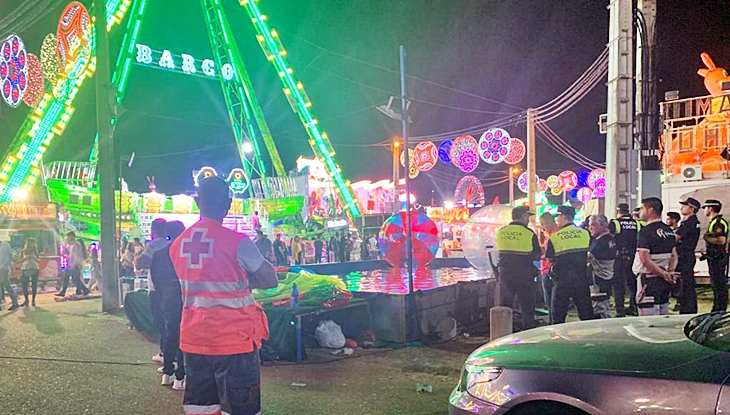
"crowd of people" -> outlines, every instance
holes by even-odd
[[[258,228],[254,242],[263,256],[277,266],[304,265],[308,263],[330,263],[380,259],[381,255],[377,235],[368,233],[363,240],[356,232],[336,232],[329,235],[317,235],[310,239],[306,237],[295,236],[287,240],[283,233],[278,233],[273,242],[266,236],[262,230]],[[307,255],[308,246],[311,246],[312,255]]]
[[[609,220],[605,215],[591,215],[579,226],[575,224],[576,210],[568,206],[559,206],[556,215],[545,213],[538,218],[537,233],[528,227],[532,213],[527,207],[519,206],[512,209],[512,222],[498,231],[495,243],[499,251],[498,278],[501,305],[520,308],[522,320],[516,322],[517,328],[528,329],[536,326],[534,310],[538,302],[543,302],[548,311],[550,325],[565,322],[572,301],[581,320],[639,315],[664,315],[669,313],[670,298],[676,298],[676,310],[683,314],[698,313],[695,275],[696,249],[701,236],[706,248],[699,260],[707,260],[714,299],[712,311],[726,311],[728,303],[728,223],[721,215],[722,205],[718,200],[706,200],[704,204],[691,197],[680,202],[681,212],[669,212],[663,216],[664,206],[659,198],[645,198],[632,214],[627,203],[617,205],[616,219]],[[702,236],[698,216],[701,211],[709,219],[708,230]]]

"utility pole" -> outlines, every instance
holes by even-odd
[[[117,121],[112,119],[111,106],[116,104],[116,100],[108,95],[111,88],[110,82],[109,43],[106,28],[106,8],[103,0],[96,0],[94,9],[95,23],[95,31],[97,38],[96,53],[97,65],[95,79],[97,128],[99,136],[99,154],[98,165],[100,192],[100,203],[102,266],[102,311],[107,312],[117,309],[119,305],[119,289],[117,273],[117,256],[114,196],[115,168],[112,123]]]
[[[396,137],[393,140],[392,148],[393,152],[392,162],[393,190],[393,198],[392,209],[393,213],[397,213],[399,210],[399,202],[398,198],[399,194],[399,186],[400,172],[399,159],[401,151],[401,143],[400,138]]]
[[[536,160],[535,137],[535,132],[536,112],[532,107],[527,110],[527,171],[528,193],[528,201],[530,212],[536,213],[535,197],[537,184],[535,180],[536,172]]]
[[[606,195],[605,200],[606,212],[613,211],[619,202],[631,205],[636,187],[636,156],[633,149],[633,110],[632,105],[633,67],[633,0],[609,0],[609,12],[610,16],[608,49],[609,53],[607,108],[606,165]]]

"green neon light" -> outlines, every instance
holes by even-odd
[[[292,104],[294,110],[299,116],[310,137],[310,144],[317,158],[323,163],[334,182],[340,197],[350,214],[354,217],[360,216],[361,214],[348,183],[344,178],[339,167],[334,159],[335,153],[325,133],[320,130],[309,108],[312,104],[306,97],[302,84],[294,78],[293,71],[288,65],[285,59],[286,52],[278,39],[278,35],[275,31],[270,29],[266,21],[266,16],[261,13],[255,1],[247,0],[238,0],[246,9],[258,34],[257,38],[268,60],[272,61],[284,86],[284,91]]]

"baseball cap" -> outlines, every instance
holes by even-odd
[[[723,208],[722,207],[722,203],[720,201],[713,199],[707,199],[702,206],[702,208],[707,207],[716,207],[719,209]]]
[[[530,212],[529,208],[525,206],[518,206],[514,208],[513,209],[511,213],[512,220],[516,220],[521,218],[526,214],[531,215],[535,215],[531,212]]]
[[[619,203],[617,206],[616,210],[618,211],[625,212],[630,212],[630,208],[628,204],[626,203]]]
[[[575,218],[575,208],[568,206],[558,206],[557,209],[557,213],[560,214],[564,215],[572,220],[573,219]]]
[[[682,205],[686,205],[689,206],[695,210],[695,211],[699,210],[701,205],[699,201],[691,197],[689,197],[684,201],[682,201],[678,202]]]

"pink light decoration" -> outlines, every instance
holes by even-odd
[[[479,156],[476,149],[467,148],[460,152],[456,160],[458,168],[465,173],[469,173],[474,171],[478,167],[480,160]]]
[[[22,40],[19,36],[13,34],[7,37],[0,46],[0,90],[2,97],[7,104],[12,107],[16,107],[20,104],[28,86],[28,77],[27,56],[24,44]]]
[[[540,192],[545,192],[547,191],[549,187],[547,182],[545,179],[541,179],[541,177],[538,181],[538,188]]]
[[[525,193],[529,190],[528,189],[527,172],[524,172],[519,176],[518,181],[518,186],[519,190]],[[535,175],[535,180],[539,188],[539,183],[540,179],[538,175]]]
[[[563,191],[568,191],[574,189],[577,185],[577,175],[573,171],[567,170],[562,172],[558,176],[558,188]]]
[[[477,141],[472,136],[468,135],[463,135],[458,137],[454,140],[452,145],[450,149],[450,153],[451,161],[456,167],[460,167],[458,157],[464,150],[471,149],[477,152],[479,147]]]
[[[461,203],[463,202],[467,205],[471,204],[484,205],[485,203],[485,197],[483,187],[480,181],[474,176],[468,175],[460,179],[456,187],[454,194],[454,198],[457,203]]]
[[[520,163],[524,158],[526,154],[526,149],[524,144],[521,139],[512,137],[511,139],[510,150],[504,160],[506,164],[512,165]]]
[[[28,87],[23,97],[23,102],[30,107],[35,107],[40,101],[44,92],[45,87],[43,74],[41,64],[39,58],[35,55],[31,53],[27,53],[28,71],[28,78],[29,80]]]
[[[593,196],[593,198],[599,199],[601,198],[605,198],[606,190],[606,181],[605,177],[600,177],[599,179],[598,177],[594,183]]]
[[[414,152],[415,164],[418,170],[423,172],[428,171],[434,168],[438,161],[438,150],[434,143],[425,141],[416,145]]]
[[[595,183],[597,179],[601,178],[605,178],[605,169],[601,168],[599,168],[591,171],[588,177],[587,182],[589,187],[593,189],[596,187]]]
[[[593,192],[590,188],[586,187],[583,187],[579,189],[577,195],[577,199],[582,202],[580,203],[586,204],[588,200],[590,200],[593,196]]]
[[[511,146],[511,138],[508,132],[499,128],[489,130],[484,133],[479,140],[479,155],[483,161],[489,164],[498,164],[505,160],[506,156],[509,154]]]

